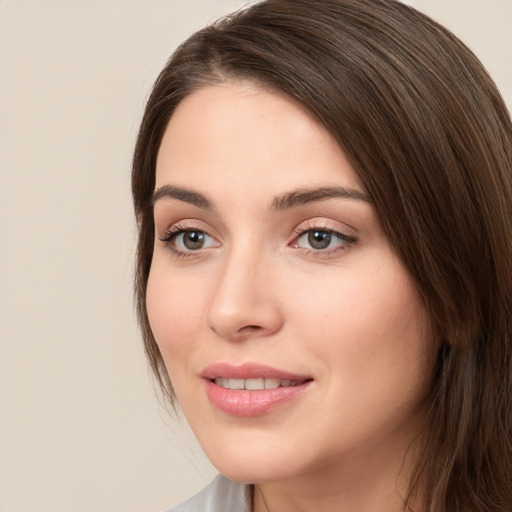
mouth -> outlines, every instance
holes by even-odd
[[[233,378],[217,377],[210,380],[217,385],[230,390],[247,390],[251,391],[275,389],[282,387],[293,387],[304,384],[306,382],[311,379],[303,379],[296,380],[272,378],[250,378],[246,379],[240,378]]]
[[[293,373],[258,364],[248,363],[239,366],[222,363],[207,366],[200,375],[206,381],[206,391],[209,401],[214,407],[231,416],[252,417],[264,415],[287,403],[293,403],[309,389],[314,380],[312,377]]]

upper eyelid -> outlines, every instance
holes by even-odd
[[[338,229],[333,229],[326,227],[327,228],[313,227],[300,231],[296,231],[296,235],[292,242],[299,239],[303,237],[311,231],[324,232],[331,234],[348,242],[356,242],[358,238],[354,235],[348,234]]]
[[[204,233],[208,237],[218,242],[217,237],[213,236],[210,232],[204,229],[198,227],[190,226],[181,226],[177,223],[172,225],[164,231],[162,235],[158,235],[158,239],[162,242],[169,243],[173,240],[179,236],[184,233],[191,232],[197,232]]]
[[[155,218],[155,231],[166,234],[172,231],[201,231],[206,233],[213,237],[212,232],[217,232],[211,226],[204,222],[197,219],[189,219],[185,218],[171,222],[162,223],[161,222],[162,226],[159,230],[158,222]]]
[[[337,220],[320,217],[317,217],[309,219],[300,222],[294,229],[294,233],[297,234],[305,232],[309,230],[322,230],[334,232],[338,232],[344,235],[355,237],[357,236],[357,229],[351,225]]]

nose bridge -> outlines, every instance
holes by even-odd
[[[262,336],[270,334],[279,329],[281,323],[280,312],[278,307],[276,283],[272,279],[272,266],[263,252],[257,249],[253,243],[240,243],[232,247],[227,254],[223,262],[216,288],[213,292],[208,311],[207,323],[216,334],[227,339],[238,339],[250,336]]]

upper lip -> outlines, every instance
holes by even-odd
[[[239,365],[234,365],[222,362],[209,365],[202,370],[201,377],[211,380],[220,377],[224,378],[239,379],[264,378],[271,378],[275,379],[300,381],[311,380],[311,376],[302,374],[298,374],[257,363],[246,363]]]

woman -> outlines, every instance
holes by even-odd
[[[410,511],[461,512],[512,510],[512,267],[512,133],[509,115],[496,88],[474,55],[449,32],[413,9],[392,0],[266,0],[198,32],[178,48],[156,82],[142,121],[133,165],[133,192],[139,231],[136,288],[139,318],[151,367],[170,401],[179,403],[208,457],[224,476],[177,511]]]

